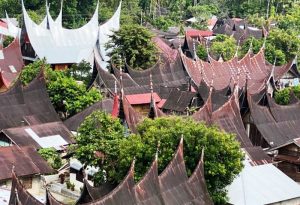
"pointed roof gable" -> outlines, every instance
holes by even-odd
[[[138,182],[135,186],[135,191],[137,202],[137,204],[142,205],[149,205],[153,204],[158,205],[163,205],[164,203],[161,194],[159,185],[158,170],[158,160],[156,156],[154,161],[153,161],[151,166],[140,182]]]
[[[165,169],[159,176],[159,181],[161,193],[163,199],[165,204],[180,205],[190,203],[194,200],[194,196],[189,187],[185,164],[183,156],[183,137],[180,142],[176,152],[173,158],[169,164]]]
[[[196,197],[197,204],[213,205],[213,202],[211,198],[207,189],[207,188],[204,175],[204,159],[203,161],[204,155],[204,151],[202,151],[201,158],[198,163],[198,164],[193,173],[190,177],[188,181],[191,189]]]
[[[44,28],[34,23],[28,14],[22,0],[22,5],[24,20],[27,32],[30,42],[36,53],[39,58],[46,58],[49,64],[59,64],[78,63],[84,60],[88,61],[93,52],[98,36],[98,4],[96,8],[94,15],[88,23],[82,27],[77,29],[67,29],[63,28],[58,24],[53,21],[48,21],[50,29]]]

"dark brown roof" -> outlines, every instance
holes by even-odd
[[[99,200],[93,202],[92,204],[103,205],[116,205],[120,204],[120,205],[125,203],[128,205],[135,205],[136,203],[135,193],[134,188],[134,162],[133,162],[129,171],[126,177],[125,178],[116,188]]]
[[[238,103],[237,88],[236,88],[233,95],[230,98],[227,103],[226,103],[221,107],[217,110],[212,113],[212,119],[213,123],[216,123],[220,128],[229,133],[233,133],[237,135],[236,136],[237,140],[241,143],[241,147],[250,147],[253,145],[252,144],[246,133],[240,113]]]
[[[103,192],[102,187],[98,188],[92,187],[85,182],[83,192],[77,204],[104,205],[117,205],[130,204],[151,205],[168,204],[172,205],[193,204],[213,204],[207,190],[204,177],[203,162],[203,155],[198,165],[190,178],[187,177],[183,156],[183,139],[182,139],[172,160],[159,177],[158,173],[157,156],[155,159],[150,168],[141,181],[135,185],[134,180],[134,161],[127,175],[121,183],[117,187],[110,191],[110,187]],[[34,205],[39,204],[20,184],[15,176],[14,177],[12,191],[11,201],[15,201],[17,197],[14,193],[18,194],[21,203],[28,205]],[[47,198],[47,205],[63,205],[53,198],[49,192]],[[20,187],[17,192],[13,191],[16,187]]]
[[[51,103],[48,94],[46,90],[45,81],[42,74],[41,74],[31,82],[28,86],[23,88],[19,79],[14,85],[14,86],[7,91],[0,94],[0,110],[1,114],[0,119],[0,129],[16,127],[27,125],[37,124],[51,122],[59,121],[60,120]]]
[[[204,159],[203,161],[204,155],[204,151],[202,151],[201,159],[200,159],[196,168],[193,173],[190,177],[188,181],[191,189],[195,196],[198,196],[194,198],[196,203],[197,204],[213,205],[213,202],[210,196],[206,185],[204,173]]]
[[[40,149],[41,147],[30,135],[26,130],[31,129],[37,136],[41,138],[46,137],[58,135],[62,137],[68,144],[73,144],[75,141],[72,134],[62,122],[53,122],[51,123],[47,123],[22,127],[12,128],[2,130],[2,133],[8,138],[16,145],[21,147],[26,146],[30,146],[35,148],[36,149]]]
[[[194,92],[184,91],[180,91],[175,89],[173,90],[172,90],[169,96],[163,106],[162,109],[167,110],[180,112],[184,112],[190,105],[192,101],[192,100],[196,95],[196,93]]]
[[[46,204],[44,205],[62,205],[64,204],[60,202],[54,198],[48,189],[46,189]]]
[[[183,156],[183,139],[181,139],[180,143],[176,152],[173,158],[169,164],[165,169],[159,176],[159,182],[161,194],[165,204],[180,205],[185,204],[192,203],[195,197],[190,189]]]
[[[104,111],[111,114],[113,105],[113,100],[111,99],[105,99],[101,101],[96,103],[91,106],[80,112],[68,119],[64,121],[64,123],[68,128],[69,130],[76,131],[84,120],[84,119],[95,111],[99,110]]]
[[[94,187],[90,185],[88,181],[85,179],[84,178],[83,185],[83,190],[79,198],[76,203],[76,204],[80,205],[79,204],[91,203],[90,202],[98,200],[102,198],[106,195],[110,193],[116,186],[111,184],[104,184],[98,187]]]
[[[249,94],[248,100],[251,116],[255,125],[265,140],[269,145],[269,146],[274,147],[279,146],[287,142],[296,138],[299,138],[300,132],[299,120],[288,120],[288,117],[286,117],[281,120],[277,122],[271,112],[268,103],[266,106],[260,105],[254,101],[252,97]],[[279,118],[282,114],[284,117],[284,110],[277,109],[277,110],[273,109],[273,112],[277,114]]]
[[[253,166],[258,165],[266,164],[268,163],[272,163],[272,160],[261,147],[256,147],[252,146],[254,147],[248,147],[244,148],[244,149],[246,153],[249,157],[251,160],[250,164]]]
[[[192,118],[197,121],[204,121],[207,125],[211,125],[212,121],[211,122],[212,116],[212,98],[211,100],[212,88],[209,93],[208,97],[204,105],[196,112],[192,115]]]
[[[155,159],[152,164],[148,171],[140,182],[139,182],[135,185],[135,189],[137,204],[144,205],[148,205],[152,204],[159,205],[163,205],[164,203],[163,199],[160,192],[159,180],[158,175],[158,166],[157,157],[155,157]]]
[[[23,147],[21,148],[17,146],[11,146],[7,147],[0,147],[0,181],[10,179],[11,175],[12,167],[15,166],[14,170],[18,176],[29,176],[37,174],[47,174],[52,173],[55,171],[51,168],[50,168],[46,161],[42,159],[38,153],[33,148],[29,147]]]

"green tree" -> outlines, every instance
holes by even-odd
[[[124,178],[134,157],[136,158],[135,171],[136,180],[139,180],[145,174],[152,162],[159,143],[159,172],[163,171],[172,158],[182,134],[184,137],[184,151],[187,171],[190,176],[199,161],[202,148],[205,148],[205,174],[209,190],[213,197],[216,203],[221,203],[226,201],[226,192],[225,187],[231,183],[236,175],[240,172],[243,166],[242,162],[243,154],[240,150],[239,144],[235,139],[234,135],[225,133],[220,131],[214,127],[208,127],[202,123],[196,122],[189,118],[173,117],[158,118],[154,120],[146,119],[139,125],[137,134],[124,137],[124,131],[118,120],[112,118],[106,114],[100,113],[96,113],[87,118],[80,128],[79,131],[77,152],[76,156],[85,164],[97,165],[101,168],[97,175],[97,179],[101,182],[119,183]],[[94,157],[96,151],[103,153],[104,158]]]
[[[29,64],[23,68],[20,79],[21,79],[23,85],[26,85],[30,83],[37,75],[40,71],[41,69],[45,69],[46,70],[50,69],[50,65],[46,64],[46,60],[44,59],[40,60],[38,60],[30,64]]]
[[[203,60],[207,60],[208,56],[206,48],[204,45],[200,44],[198,47],[196,52],[198,57]]]
[[[232,59],[236,51],[236,40],[232,37],[231,37],[224,35],[217,35],[215,39],[212,41],[211,50],[213,56],[217,57],[221,57],[226,61]]]
[[[132,67],[140,69],[146,69],[153,65],[157,60],[157,56],[158,52],[156,47],[152,41],[153,34],[144,27],[137,25],[123,25],[120,30],[116,32],[112,37],[111,41],[107,44],[107,48],[112,49],[111,53],[109,55],[111,56],[112,60],[117,62],[121,58],[125,58],[127,63]]]
[[[286,88],[279,91],[276,91],[274,97],[274,98],[276,102],[277,103],[281,105],[286,105],[290,103],[290,93],[291,89],[290,88]]]
[[[90,82],[92,73],[91,72],[92,67],[89,62],[88,62],[84,60],[77,64],[73,64],[70,69],[67,70],[67,75],[73,77],[75,80],[80,81],[82,81],[86,86]]]
[[[270,63],[274,62],[276,57],[276,63],[277,65],[281,65],[293,59],[298,53],[300,49],[300,40],[295,32],[294,32],[290,30],[285,31],[280,29],[273,29],[269,34],[266,43],[266,55],[267,59]]]
[[[167,31],[169,27],[174,26],[177,24],[169,18],[167,17],[169,16],[161,16],[157,18],[155,18],[152,22],[153,26],[154,26],[159,29],[161,29],[165,31]]]
[[[252,50],[254,54],[257,54],[259,52],[263,45],[263,40],[257,39],[253,37],[248,38],[246,41],[245,41],[241,47],[240,54],[239,52],[240,57],[243,57],[249,50],[251,43],[252,45]]]
[[[106,183],[105,178],[107,178],[104,171],[109,170],[108,173],[109,177],[111,177],[107,179],[111,182],[110,178],[117,178],[122,176],[115,176],[119,174],[117,167],[120,151],[120,141],[124,138],[124,134],[125,130],[119,119],[115,118],[108,114],[104,112],[98,111],[94,111],[91,115],[87,117],[78,130],[78,134],[76,138],[77,144],[77,149],[75,149],[75,154],[78,160],[87,165],[92,165],[100,168],[100,172],[96,175],[96,179],[95,183],[97,184]],[[96,153],[102,154],[102,157],[97,156]]]
[[[9,36],[5,36],[3,43],[3,47],[6,47],[10,45],[14,40],[14,38]]]
[[[78,83],[73,77],[67,75],[65,71],[53,71],[48,63],[46,65],[45,59],[43,60],[39,60],[33,63],[26,66],[22,71],[21,76],[21,80],[24,86],[25,85],[29,84],[37,75],[42,68],[45,74],[48,94],[54,107],[56,111],[62,113],[64,118],[69,117],[81,111],[87,107],[93,104],[101,99],[101,95],[97,89],[93,88],[86,91],[86,85],[82,83]]]
[[[86,86],[83,84],[78,84],[75,79],[71,77],[67,77],[64,73],[61,72],[54,81],[49,81],[47,84],[47,88],[49,96],[53,105],[57,112],[61,112],[64,116],[65,119],[81,111],[87,107],[93,104],[101,99],[101,95],[97,89],[93,88],[89,90],[86,90]]]
[[[42,158],[46,160],[50,166],[54,169],[59,169],[62,165],[62,159],[57,151],[53,148],[42,148],[44,149],[40,149],[38,152],[42,157]]]

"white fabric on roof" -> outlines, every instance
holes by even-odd
[[[252,166],[247,162],[245,160],[245,166],[240,174],[233,182],[228,188],[229,203],[235,205],[260,205],[274,203],[284,201],[291,199],[300,198],[300,186],[290,178],[273,165],[272,164],[268,164],[257,166]]]
[[[88,61],[90,56],[92,53],[98,37],[98,3],[94,14],[90,21],[82,27],[77,29],[68,29],[62,28],[61,24],[59,24],[48,18],[50,30],[42,27],[34,23],[29,16],[26,10],[23,1],[22,6],[23,10],[24,20],[28,36],[30,40],[31,44],[39,58],[45,58],[49,64],[59,64],[78,63],[84,60]]]
[[[7,32],[6,34],[2,33],[1,34],[13,37],[15,38],[20,36],[19,35],[21,34],[21,29],[16,26],[10,19],[8,16],[7,12],[6,14],[6,19],[7,25],[8,29],[7,27]]]
[[[109,41],[111,39],[110,37],[113,33],[114,31],[118,31],[120,28],[120,24],[121,6],[122,2],[121,1],[116,11],[112,17],[105,23],[99,26],[99,51],[103,62],[100,62],[100,66],[106,66],[101,68],[106,69],[107,63],[110,59],[107,55],[109,52],[109,51],[105,46]]]

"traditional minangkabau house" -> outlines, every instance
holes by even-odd
[[[42,159],[40,155],[37,153],[35,149],[29,146],[21,147],[14,145],[15,146],[4,147],[0,147],[0,160],[1,164],[0,169],[0,186],[11,187],[11,177],[11,171],[14,166],[15,173],[22,179],[23,183],[26,188],[35,191],[39,190],[40,186],[40,175],[46,174],[50,174],[55,172],[47,163],[46,161]]]
[[[192,175],[188,178],[185,167],[183,155],[183,140],[182,138],[172,160],[162,173],[158,176],[158,158],[156,156],[151,166],[143,178],[137,183],[134,182],[134,161],[132,164],[128,173],[120,184],[114,188],[112,187],[92,187],[85,181],[85,185],[81,196],[77,202],[77,204],[98,204],[107,205],[109,204],[120,205],[125,203],[129,205],[138,204],[169,204],[175,205],[190,204],[209,205],[213,203],[207,190],[204,175],[204,168],[203,153],[196,168]],[[28,205],[39,205],[43,204],[34,198],[25,188],[17,177],[17,176],[13,171],[13,183],[9,205],[15,205],[19,204]],[[46,205],[63,205],[63,203],[57,201],[48,191],[47,196]]]
[[[231,19],[219,19],[213,29],[213,33],[216,34],[222,34],[230,36],[233,36],[237,41],[238,42],[242,43],[247,39],[251,37],[253,37],[257,39],[261,39],[265,37],[266,37],[267,33],[264,29],[262,29],[250,26],[244,19],[233,18]]]
[[[24,65],[23,62],[20,46],[19,39],[15,38],[12,42],[11,44],[4,48],[1,44],[0,51],[0,90],[7,90],[17,78],[21,71]]]
[[[56,122],[60,120],[57,114],[50,101],[48,94],[46,90],[45,82],[43,77],[41,74],[33,80],[30,84],[24,87],[21,84],[19,80],[7,91],[0,93],[0,111],[1,109],[0,127],[1,129],[17,127],[29,125],[33,125],[52,122]]]
[[[23,87],[19,79],[7,91],[0,93],[0,112],[1,110],[0,125],[1,132],[0,135],[0,155],[4,155],[0,157],[0,159],[4,162],[0,164],[10,164],[9,166],[15,165],[15,167],[18,167],[18,163],[23,166],[17,169],[26,172],[26,176],[34,176],[34,183],[39,184],[38,182],[41,174],[49,174],[54,171],[48,172],[46,168],[50,169],[48,165],[45,169],[46,171],[42,170],[47,163],[41,158],[37,152],[38,149],[52,147],[59,151],[63,151],[66,145],[74,143],[74,140],[72,134],[60,120],[49,98],[46,88],[43,72],[41,71],[36,78],[26,86]],[[34,170],[22,164],[27,162],[29,167],[29,165],[39,167]],[[5,155],[8,150],[12,150],[11,153],[16,153],[11,155],[11,159]],[[7,172],[7,170],[0,170],[1,173]],[[22,159],[19,155],[25,155]],[[15,161],[5,161],[9,159]],[[26,148],[30,146],[30,150]],[[5,167],[0,166],[0,169]],[[8,178],[11,178],[10,173]],[[25,177],[25,174],[20,175]]]
[[[56,20],[53,20],[50,14],[48,5],[46,5],[46,16],[41,24],[37,25],[29,16],[22,0],[22,7],[25,26],[22,33],[22,48],[24,54],[28,60],[34,61],[38,58],[41,59],[46,58],[47,62],[53,66],[57,70],[65,69],[71,65],[82,62],[83,60],[93,65],[94,57],[94,50],[100,53],[101,59],[100,63],[103,67],[105,69],[109,59],[107,55],[107,50],[104,45],[108,42],[113,31],[119,30],[120,26],[120,21],[121,3],[112,18],[102,25],[99,26],[98,19],[98,3],[94,13],[89,22],[80,28],[74,29],[67,29],[62,26],[62,7]]]

